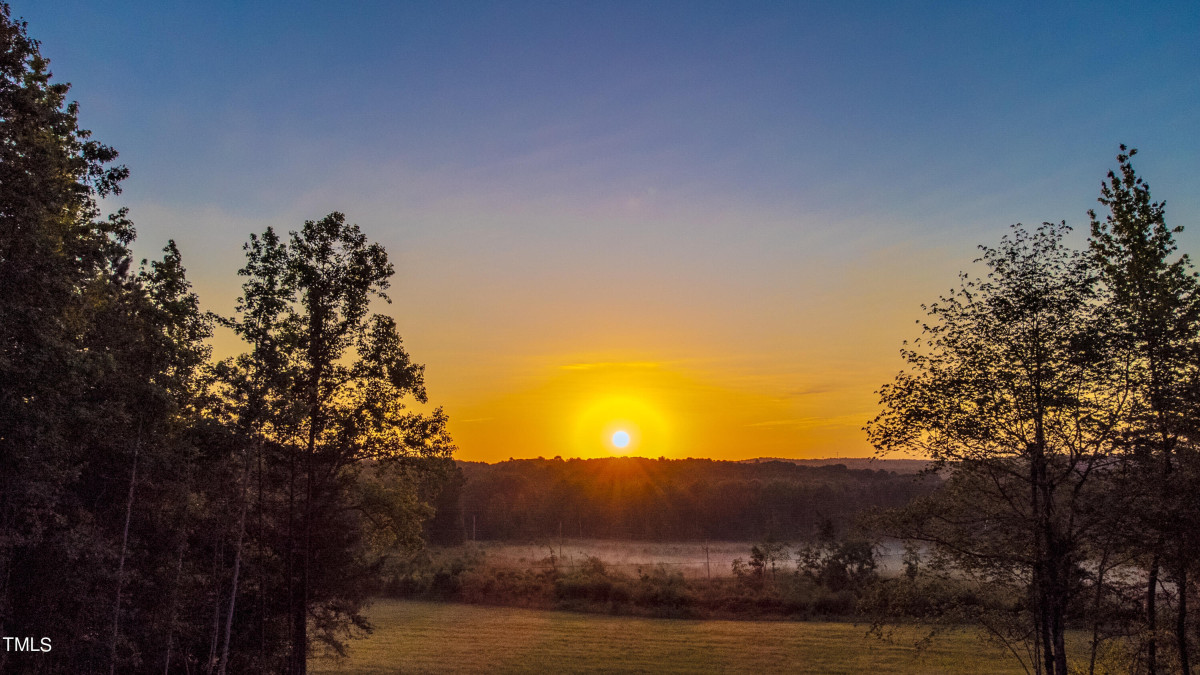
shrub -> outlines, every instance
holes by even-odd
[[[824,617],[845,616],[854,613],[857,602],[854,594],[848,590],[834,590],[818,586],[814,591],[812,606],[815,613]]]
[[[668,572],[663,565],[658,565],[648,573],[642,573],[635,591],[634,600],[637,605],[653,609],[656,615],[668,617],[690,616],[693,612],[691,608],[695,600],[681,572]]]
[[[588,556],[578,570],[558,578],[554,584],[555,599],[562,603],[566,601],[584,601],[596,603],[625,603],[630,599],[630,592],[626,585],[627,578],[622,575],[610,575],[599,558]]]
[[[797,552],[798,570],[804,575],[833,590],[841,590],[853,587],[860,588],[877,578],[877,561],[874,543],[858,539],[851,539],[838,543],[826,541],[804,547]]]

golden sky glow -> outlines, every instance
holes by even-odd
[[[558,255],[541,260],[539,268],[505,269],[473,250],[449,252],[384,240],[399,270],[387,303],[375,307],[397,318],[406,347],[416,362],[425,364],[430,404],[446,408],[459,459],[491,462],[515,457],[603,457],[617,454],[667,458],[710,457],[714,459],[860,457],[872,454],[861,427],[877,412],[876,390],[900,369],[900,342],[916,335],[921,301],[935,298],[971,259],[975,247],[964,244],[952,251],[936,246],[893,245],[848,265],[839,258],[765,256],[755,267],[758,276],[704,276],[705,264],[688,269],[648,263],[584,284],[586,258]],[[230,312],[240,279],[230,271],[214,287],[200,277],[201,298],[220,297],[216,310]],[[217,334],[216,355],[225,357],[240,348],[231,334]],[[619,429],[631,435],[628,447],[615,448],[611,436]],[[453,265],[453,277],[440,275]]]
[[[716,458],[865,456],[872,453],[861,427],[878,412],[875,391],[900,369],[900,344],[919,335],[920,304],[934,302],[1010,224],[1065,220],[1082,231],[1119,142],[1140,147],[1138,170],[1169,205],[1168,222],[1189,226],[1179,239],[1181,252],[1200,248],[1200,199],[1194,185],[1200,166],[1194,17],[1166,5],[1012,12],[995,3],[957,3],[955,11],[879,10],[864,14],[832,3],[824,10],[785,3],[689,12],[685,22],[670,3],[641,3],[632,11],[559,4],[484,12],[470,3],[428,11],[419,3],[386,3],[355,13],[292,12],[293,21],[263,23],[245,2],[182,20],[175,3],[96,9],[87,17],[36,1],[23,8],[62,80],[75,81],[82,125],[119,150],[133,174],[106,210],[129,205],[139,257],[157,258],[168,239],[175,239],[204,308],[229,317],[239,294],[244,241],[270,225],[283,234],[338,210],[386,249],[396,268],[388,305],[414,361],[425,365],[430,403],[446,408],[462,460],[623,454]],[[1118,68],[1109,63],[1112,27],[1120,26],[1125,54]],[[1104,106],[1078,92],[1104,89],[1126,94]],[[217,357],[241,351],[227,333],[214,340]],[[135,26],[172,25],[171,39]],[[618,428],[631,435],[626,449],[611,443]],[[214,35],[237,48],[213,48]],[[357,50],[347,70],[346,44]]]
[[[816,455],[852,454],[862,446],[855,439],[864,420],[860,415],[837,416],[820,404],[819,392],[775,396],[724,386],[683,364],[609,361],[605,362],[573,362],[542,370],[541,377],[529,387],[465,406],[451,420],[451,429],[460,448],[459,458],[489,461],[528,456],[601,457],[617,455],[684,457],[744,458],[764,456],[799,456],[816,445]],[[612,439],[617,430],[629,433],[630,444],[624,449],[614,447]]]

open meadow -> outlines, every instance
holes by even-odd
[[[352,642],[348,659],[316,659],[309,672],[332,675],[375,675],[385,673],[484,672],[761,672],[819,673],[1017,673],[1023,670],[1008,654],[968,632],[943,637],[919,654],[910,644],[892,644],[867,635],[867,626],[848,623],[773,621],[705,621],[603,616],[563,612],[381,599],[371,606],[367,615],[376,628],[369,639]]]

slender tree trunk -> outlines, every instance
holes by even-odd
[[[294,622],[295,609],[297,602],[296,592],[295,565],[296,548],[295,543],[295,491],[296,469],[296,453],[294,447],[289,449],[288,523],[287,544],[287,588],[289,627],[288,633],[290,645],[288,661],[288,673],[295,673],[297,669],[298,655],[298,647],[295,639]]]
[[[303,518],[303,551],[301,563],[300,596],[302,601],[296,609],[293,617],[295,638],[303,647],[299,652],[294,675],[307,675],[307,610],[309,599],[311,544],[314,493],[313,488],[315,443],[317,432],[317,417],[315,388],[314,386],[313,403],[313,411],[310,418],[308,445],[305,460],[305,500]]]
[[[310,583],[312,516],[313,512],[312,507],[313,494],[312,485],[312,470],[310,465],[307,477],[304,532],[304,551],[301,584],[302,592],[302,602],[296,617],[296,631],[306,648],[301,653],[300,665],[298,675],[307,675],[307,610],[310,600]]]
[[[1057,530],[1055,513],[1056,505],[1054,492],[1050,484],[1047,467],[1043,461],[1042,468],[1042,499],[1046,568],[1047,572],[1046,603],[1049,612],[1050,636],[1051,640],[1050,649],[1053,659],[1055,675],[1068,675],[1067,660],[1065,645],[1065,620],[1068,586],[1069,565],[1064,550],[1063,535]]]
[[[1092,614],[1092,634],[1089,659],[1088,675],[1094,675],[1100,640],[1100,626],[1101,618],[1100,613],[1102,604],[1104,577],[1106,573],[1109,554],[1110,553],[1106,544],[1096,574],[1096,588]]]
[[[1052,630],[1055,672],[1056,675],[1068,675],[1068,670],[1065,643],[1065,607],[1062,599],[1063,593],[1057,582],[1055,588],[1055,600],[1053,604]]]
[[[300,575],[297,592],[297,602],[293,608],[292,623],[295,660],[293,667],[293,675],[306,675],[307,669],[307,610],[309,599],[309,581],[311,514],[311,472],[306,470],[306,496],[302,524],[303,548],[300,561]]]
[[[1163,377],[1158,366],[1160,349],[1158,341],[1152,338],[1146,338],[1149,349],[1148,355],[1151,379],[1150,386],[1150,403],[1157,419],[1161,458],[1161,472],[1159,489],[1168,488],[1171,484],[1172,463],[1170,457],[1173,446],[1165,413],[1168,407],[1164,393]],[[1160,527],[1149,573],[1146,608],[1149,639],[1147,646],[1147,675],[1157,675],[1157,591],[1162,552],[1165,551],[1165,534],[1162,529],[1160,520]],[[1167,501],[1166,506],[1168,510],[1173,510],[1171,504]],[[1155,499],[1162,499],[1160,494]]]
[[[248,458],[243,467],[243,474],[241,480],[241,501],[231,587],[228,610],[225,621],[222,652],[218,671],[219,675],[225,675],[227,667],[233,621],[239,585],[239,579],[248,504],[248,489],[249,463]]]
[[[110,642],[110,675],[116,673],[117,650],[120,622],[120,612],[123,592],[124,570],[127,554],[128,542],[132,511],[134,500],[143,427],[139,419],[138,429],[135,441],[129,485],[127,495],[122,541],[117,572],[117,586],[114,607],[112,632]]]
[[[183,577],[182,572],[184,558],[188,543],[190,518],[190,499],[194,469],[193,465],[189,462],[187,466],[180,527],[180,540],[176,556],[175,577],[172,584],[171,601],[167,629],[168,630],[164,661],[164,675],[169,675],[174,643],[174,636],[177,622],[180,587]]]
[[[1178,646],[1181,674],[1186,675],[1191,674],[1187,630],[1187,596],[1188,574],[1186,562],[1180,562],[1180,571],[1176,574],[1178,593],[1178,599],[1176,623],[1176,638]]]
[[[260,664],[265,670],[267,659],[265,627],[266,619],[266,593],[262,591],[267,588],[265,558],[263,550],[266,540],[264,524],[264,501],[263,454],[263,443],[256,444],[257,452],[257,481],[258,485],[257,508],[257,522],[256,535],[258,558],[259,597],[258,622],[260,647],[259,652]]]
[[[1042,643],[1040,625],[1041,627],[1040,615],[1036,615],[1034,620],[1033,641],[1033,648],[1029,655],[1032,666],[1034,670],[1034,675],[1043,675],[1044,671],[1044,665],[1042,659],[1042,651],[1041,647]]]
[[[1150,567],[1147,590],[1146,609],[1148,638],[1147,647],[1147,675],[1157,675],[1157,642],[1156,638],[1157,628],[1157,608],[1156,604],[1159,569],[1159,555],[1155,553]]]
[[[297,656],[292,675],[307,675],[307,609],[309,601],[311,538],[313,524],[314,468],[316,440],[322,424],[320,387],[322,382],[325,353],[325,313],[314,309],[309,338],[308,357],[312,369],[309,374],[308,391],[308,434],[305,458],[305,499],[303,519],[303,553],[299,594],[300,604],[294,609],[293,624],[294,640],[298,642]],[[322,307],[319,300],[314,300],[312,304],[314,308]]]
[[[174,641],[174,636],[178,613],[179,588],[182,578],[182,568],[187,543],[186,516],[184,522],[183,536],[178,549],[176,563],[175,578],[172,589],[171,604],[169,612],[167,641],[164,662],[164,675],[169,675]]]
[[[1055,672],[1054,667],[1053,642],[1051,630],[1050,610],[1046,597],[1046,576],[1044,566],[1039,566],[1038,580],[1035,584],[1036,602],[1038,619],[1039,641],[1041,645],[1041,659],[1044,672],[1048,675]]]
[[[213,587],[213,618],[210,645],[210,650],[208,655],[206,672],[211,674],[217,663],[217,653],[220,630],[220,609],[221,605],[219,580],[220,576],[221,561],[224,553],[224,537],[220,536],[214,551],[214,558],[212,579]]]
[[[1033,521],[1034,539],[1032,592],[1034,596],[1034,602],[1037,637],[1041,647],[1039,656],[1045,673],[1054,673],[1053,643],[1051,631],[1049,596],[1049,571],[1047,563],[1048,538],[1047,533],[1047,521],[1042,487],[1045,477],[1044,460],[1044,443],[1042,429],[1039,418],[1035,423],[1035,440],[1028,448],[1030,487],[1030,508]]]

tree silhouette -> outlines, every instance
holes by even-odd
[[[1065,631],[1067,606],[1078,587],[1078,569],[1090,527],[1086,497],[1110,462],[1108,449],[1122,411],[1124,385],[1106,335],[1109,320],[1097,294],[1092,259],[1065,246],[1066,225],[1046,223],[1032,233],[1017,225],[996,248],[981,247],[988,274],[979,280],[964,276],[957,292],[926,308],[931,321],[923,325],[923,337],[902,351],[909,368],[880,390],[882,412],[866,426],[869,438],[881,453],[905,451],[930,457],[953,472],[946,489],[903,512],[891,522],[897,535],[931,542],[957,566],[986,580],[1013,582],[1030,590],[1032,634],[1046,671],[1066,675]]]
[[[342,214],[336,212],[318,221],[309,221],[284,244],[271,229],[247,243],[247,264],[241,273],[248,277],[239,306],[241,319],[230,323],[251,345],[252,350],[238,360],[242,425],[260,437],[255,443],[277,447],[286,466],[286,531],[285,560],[291,651],[288,672],[306,672],[310,619],[321,629],[316,637],[338,650],[337,632],[346,621],[360,623],[361,590],[346,588],[347,566],[352,564],[353,537],[331,536],[331,531],[347,528],[342,515],[355,482],[353,469],[365,459],[399,463],[409,458],[449,457],[453,448],[445,429],[446,418],[440,408],[427,415],[407,410],[405,398],[426,403],[422,366],[411,363],[391,317],[369,313],[372,299],[383,299],[393,269],[382,246],[369,243],[356,225],[347,224]]]
[[[1137,152],[1120,146],[1118,172],[1109,172],[1098,201],[1109,211],[1102,220],[1092,210],[1090,246],[1111,299],[1115,341],[1128,357],[1133,397],[1121,444],[1134,463],[1130,481],[1141,496],[1136,505],[1136,525],[1131,531],[1131,544],[1147,555],[1146,646],[1148,673],[1157,673],[1157,603],[1160,570],[1164,563],[1177,588],[1175,637],[1182,672],[1189,672],[1187,629],[1189,567],[1200,553],[1200,521],[1196,514],[1194,482],[1198,474],[1195,440],[1198,375],[1196,355],[1200,345],[1200,287],[1187,255],[1176,255],[1174,236],[1183,230],[1165,225],[1165,204],[1151,200],[1149,186],[1136,175],[1130,160]]]

